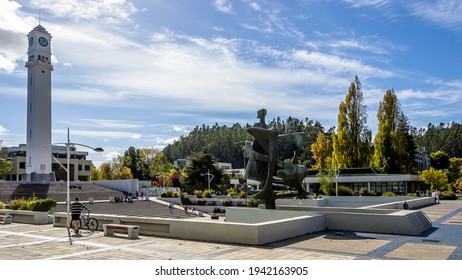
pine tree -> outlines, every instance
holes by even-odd
[[[363,103],[363,97],[360,80],[356,75],[355,81],[351,83],[348,93],[344,102],[342,101],[339,106],[339,110],[337,132],[333,138],[333,163],[338,168],[349,168],[369,166],[371,154],[371,132],[367,127],[367,108]]]

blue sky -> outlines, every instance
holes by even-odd
[[[278,116],[285,120],[289,116],[320,121],[326,129],[337,124],[338,106],[345,98],[349,86],[357,74],[363,85],[364,101],[368,108],[368,125],[375,134],[377,123],[376,115],[378,104],[387,89],[394,88],[404,112],[414,127],[424,127],[429,123],[462,122],[462,3],[457,0],[410,1],[402,0],[304,0],[269,1],[245,0],[154,0],[150,1],[108,0],[0,0],[0,139],[5,147],[25,143],[26,119],[26,69],[27,35],[39,22],[39,5],[42,25],[51,33],[54,70],[52,74],[53,124],[53,142],[65,142],[68,127],[73,142],[105,148],[104,154],[90,153],[90,158],[98,165],[125,151],[129,146],[162,148],[198,125],[225,125],[255,123],[258,108],[268,109],[267,121]]]

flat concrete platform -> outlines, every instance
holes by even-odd
[[[103,232],[82,231],[80,235],[72,235],[73,245],[70,245],[66,229],[50,225],[34,225],[14,223],[0,226],[0,260],[55,260],[59,259],[76,260],[231,260],[366,260],[370,259],[393,260],[462,260],[462,201],[441,201],[441,204],[421,208],[433,220],[433,228],[418,236],[409,236],[330,231],[318,232],[260,246],[253,246],[214,242],[202,242],[140,235],[140,239],[132,240],[122,236],[104,236]],[[166,206],[163,211],[168,212]]]

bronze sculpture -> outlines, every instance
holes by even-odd
[[[261,190],[252,197],[259,203],[264,203],[266,209],[276,209],[275,203],[276,197],[273,184],[278,183],[286,185],[291,189],[295,189],[298,193],[298,197],[303,198],[307,196],[307,192],[303,189],[302,185],[303,179],[308,175],[308,169],[304,166],[295,164],[300,147],[305,139],[305,133],[300,133],[280,134],[266,125],[265,118],[267,112],[266,109],[262,109],[257,112],[257,117],[261,120],[252,127],[247,128],[247,132],[253,136],[253,141],[246,141],[243,149],[245,158],[248,158],[248,163],[245,172],[245,178],[258,181],[262,186]],[[291,146],[294,152],[294,156],[289,163],[276,159],[276,152],[278,140]]]

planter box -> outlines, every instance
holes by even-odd
[[[12,222],[18,223],[35,224],[47,224],[49,223],[48,212],[40,212],[32,211],[20,210],[0,209],[0,213],[3,213],[8,214],[12,216]]]

